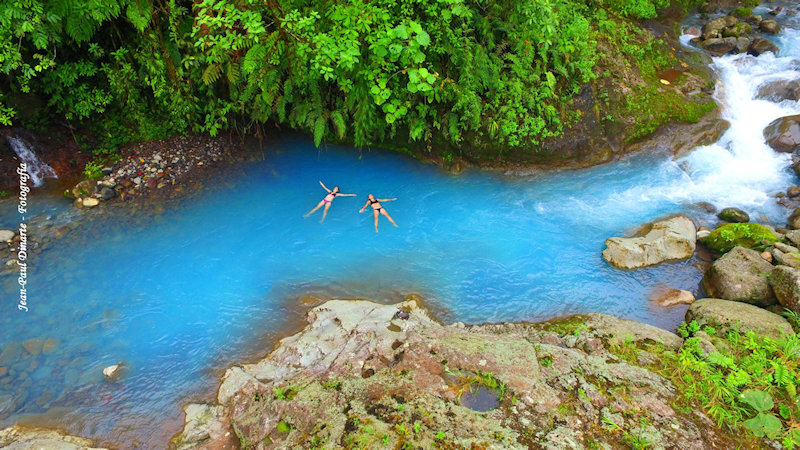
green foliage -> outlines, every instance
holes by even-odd
[[[279,387],[275,386],[277,387],[273,387],[274,398],[277,400],[287,401],[291,401],[295,397],[299,391],[299,389],[295,387],[291,386]]]
[[[284,421],[282,421],[277,424],[276,429],[279,433],[284,433],[284,434],[288,433],[292,430],[293,426],[288,423]]]
[[[738,246],[754,249],[762,249],[775,243],[778,240],[774,233],[762,225],[755,223],[728,223],[719,226],[706,237],[700,241],[711,249],[720,253],[725,253]]]
[[[797,335],[788,335],[775,339],[750,332],[743,334],[736,331],[730,331],[714,344],[719,351],[704,356],[700,350],[698,338],[690,336],[701,330],[697,324],[684,324],[679,328],[685,338],[684,347],[676,354],[664,353],[668,361],[663,370],[663,375],[671,379],[678,388],[683,402],[688,405],[698,405],[721,426],[734,430],[742,428],[758,438],[780,439],[785,448],[794,448],[800,441],[794,425],[800,416],[797,393],[800,339]]]
[[[195,131],[215,134],[232,127],[244,129],[268,122],[278,122],[309,133],[317,146],[327,139],[351,141],[359,146],[392,142],[414,142],[427,147],[472,145],[506,149],[535,149],[542,139],[559,134],[577,115],[569,111],[571,98],[595,75],[597,39],[611,39],[649,77],[672,62],[656,39],[638,49],[639,27],[620,18],[647,19],[671,3],[688,6],[696,0],[603,0],[595,3],[581,0],[506,0],[484,3],[461,0],[390,0],[339,2],[316,0],[255,1],[237,0],[160,1],[144,0],[11,0],[0,6],[0,72],[7,76],[0,84],[0,123],[8,125],[17,113],[9,97],[33,95],[48,99],[46,107],[34,120],[78,122],[102,140],[91,145],[104,155],[129,142]],[[655,101],[649,93],[632,96],[629,113],[654,115],[654,120],[642,120],[634,138],[642,137],[664,120],[696,120],[709,106],[684,104],[675,99]]]
[[[741,18],[744,17],[751,16],[753,13],[752,9],[748,8],[736,8],[731,12],[736,16]]]
[[[0,198],[4,198],[9,196],[9,194],[8,192],[4,190],[0,190]]]
[[[83,173],[84,177],[88,179],[101,179],[103,176],[102,169],[102,165],[94,161],[89,161],[85,166]]]

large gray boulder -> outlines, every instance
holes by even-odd
[[[769,277],[769,282],[773,289],[779,303],[786,308],[796,312],[800,312],[800,270],[782,265],[773,268]]]
[[[730,329],[735,329],[741,332],[753,331],[773,337],[778,337],[782,334],[794,334],[793,329],[786,319],[776,314],[761,308],[744,303],[712,298],[706,298],[697,301],[691,305],[685,316],[686,322],[696,321],[701,325],[711,325],[719,331],[725,332]]]
[[[609,238],[605,242],[606,248],[602,254],[603,258],[614,267],[628,269],[635,269],[654,265],[663,262],[690,258],[694,253],[696,245],[696,229],[692,220],[685,216],[677,216],[669,219],[653,223],[648,232],[642,236],[626,238],[616,237]]]
[[[776,151],[786,153],[791,153],[800,147],[800,115],[793,115],[780,118],[773,121],[764,129],[763,134],[768,144]]]
[[[764,307],[775,304],[776,300],[767,278],[773,266],[762,258],[759,252],[737,246],[714,262],[705,274],[702,280],[703,287],[709,296],[734,301],[748,303]]]
[[[738,39],[735,37],[725,37],[723,38],[710,38],[705,40],[700,43],[700,47],[711,55],[714,56],[722,56],[731,53],[736,49],[738,53]],[[747,43],[749,44],[749,39]]]

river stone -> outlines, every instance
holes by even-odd
[[[23,346],[17,341],[13,341],[7,344],[3,350],[0,354],[0,365],[5,366],[15,363],[20,360],[23,354],[24,350]]]
[[[780,102],[786,100],[791,100],[795,101],[800,100],[800,80],[777,80],[760,87],[755,98],[776,102]]]
[[[31,354],[35,356],[41,353],[42,348],[44,340],[40,338],[33,338],[27,340],[22,343],[23,347]]]
[[[769,278],[769,282],[774,291],[779,303],[786,308],[798,313],[800,313],[800,270],[786,266],[780,265],[773,268]]]
[[[726,38],[712,38],[705,40],[700,43],[701,48],[713,56],[722,56],[730,53],[737,48],[738,39],[734,37],[728,37]]]
[[[653,223],[649,231],[643,236],[626,238],[616,237],[609,238],[604,242],[607,247],[601,255],[608,263],[617,268],[634,269],[650,266],[666,261],[688,259],[694,254],[696,243],[696,229],[694,223],[687,216],[677,216],[669,219]]]
[[[670,289],[662,295],[656,298],[657,303],[662,306],[667,307],[682,304],[692,304],[695,300],[694,295],[689,291],[677,289]]]
[[[789,266],[789,267],[800,268],[800,259],[796,254],[792,253],[787,253],[777,248],[771,248],[771,254],[773,257],[773,261],[775,264]]]
[[[707,294],[713,297],[729,300],[754,304],[760,306],[768,306],[774,304],[776,300],[766,277],[772,269],[772,265],[764,260],[756,251],[737,246],[715,261],[706,272],[702,280],[702,284]]]
[[[11,230],[1,229],[0,230],[0,242],[5,242],[9,241],[13,239],[15,235],[15,232]]]
[[[106,450],[101,448],[95,447],[93,441],[89,439],[66,435],[63,431],[54,429],[33,427],[27,427],[17,425],[0,431],[0,447],[9,450],[31,450],[35,449],[60,450]]]
[[[60,342],[57,338],[47,338],[44,342],[42,348],[42,353],[45,355],[49,355],[54,353],[58,346]]]
[[[800,229],[800,208],[796,208],[790,215],[787,220],[787,224],[790,229],[795,230]]]
[[[738,208],[730,207],[729,208],[725,208],[716,216],[720,219],[727,222],[736,223],[746,223],[750,221],[749,215],[744,211]]]
[[[739,37],[747,34],[752,33],[752,28],[748,23],[741,22],[732,26],[724,28],[722,32],[723,37]],[[749,38],[748,43],[749,45]]]
[[[787,239],[796,245],[800,245],[800,230],[790,230],[792,231],[788,231],[785,235],[786,239]]]
[[[727,17],[722,17],[712,20],[704,25],[701,30],[703,39],[708,40],[708,39],[717,38],[722,35],[722,30],[727,27],[735,25],[738,21],[737,19],[729,16],[725,16]]]
[[[769,19],[767,20],[762,20],[759,26],[760,30],[766,33],[774,34],[778,34],[781,30],[780,25],[774,20]]]
[[[764,129],[763,134],[768,144],[776,151],[786,153],[790,153],[800,148],[800,115],[795,115],[778,118],[772,122]]]
[[[697,301],[691,305],[685,316],[686,322],[696,321],[701,325],[710,325],[723,332],[732,329],[737,329],[742,332],[752,331],[774,337],[779,337],[781,333],[794,334],[792,327],[786,319],[762,308],[744,303],[712,298],[705,298]]]
[[[120,376],[122,365],[123,364],[119,363],[108,367],[104,368],[102,372],[104,377],[109,380],[113,380]]]
[[[76,185],[72,190],[72,194],[74,198],[80,198],[91,197],[97,193],[97,182],[93,180],[83,180]]]
[[[754,56],[759,56],[765,53],[770,52],[776,55],[779,53],[779,47],[770,41],[766,39],[760,37],[756,37],[751,43],[748,49],[747,53]]]
[[[85,208],[91,208],[96,206],[99,204],[99,200],[95,198],[85,198],[83,199],[82,200],[82,206]]]

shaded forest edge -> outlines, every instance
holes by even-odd
[[[106,0],[89,5],[60,0],[8,3],[0,8],[0,32],[7,45],[0,49],[0,124],[25,128],[67,144],[81,169],[91,159],[102,165],[118,157],[120,147],[190,133],[268,136],[289,129],[309,134],[317,145],[326,142],[389,148],[456,168],[466,163],[483,166],[536,165],[567,167],[595,165],[646,146],[646,138],[667,124],[696,123],[701,135],[717,136],[718,124],[702,123],[715,108],[712,75],[705,55],[680,48],[680,21],[699,6],[708,12],[749,2],[702,2],[695,0],[579,0],[477,3],[463,0],[335,3],[319,1],[154,1]]]

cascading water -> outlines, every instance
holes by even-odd
[[[32,149],[31,145],[22,139],[9,136],[7,139],[11,147],[22,161],[26,164],[28,174],[33,182],[35,187],[41,186],[44,182],[44,178],[58,178],[53,168],[48,165],[39,159]]]
[[[727,56],[713,60],[720,79],[718,98],[731,129],[715,144],[699,148],[676,161],[665,155],[641,155],[592,169],[514,178],[472,169],[455,176],[397,154],[335,147],[319,150],[306,138],[288,138],[275,144],[265,161],[241,163],[210,179],[205,190],[154,209],[127,213],[122,206],[94,216],[43,253],[30,256],[28,284],[30,312],[22,315],[15,308],[18,288],[15,277],[0,278],[0,369],[0,427],[21,421],[63,427],[72,433],[109,440],[129,449],[135,440],[147,448],[160,448],[180,427],[182,402],[213,397],[220,370],[235,362],[261,356],[286,324],[303,316],[297,300],[308,293],[398,301],[407,292],[421,293],[443,320],[469,322],[535,320],[577,312],[605,312],[673,329],[683,318],[685,307],[663,308],[648,301],[649,294],[664,283],[699,294],[700,274],[691,260],[634,271],[613,270],[600,258],[604,240],[663,215],[683,212],[711,227],[717,218],[693,204],[704,200],[719,207],[738,206],[781,226],[789,213],[771,197],[797,181],[788,169],[788,159],[765,146],[761,128],[776,117],[800,112],[797,102],[772,103],[754,98],[757,87],[771,80],[797,78],[793,57],[800,55],[800,34],[789,28],[779,37],[780,56]],[[368,193],[399,200],[384,205],[401,227],[382,222],[379,235],[374,234],[371,214],[357,214]],[[301,216],[323,198],[319,180],[360,197],[336,199],[324,224]],[[19,220],[14,199],[0,200],[0,228],[15,227]],[[102,368],[123,361],[129,373],[116,384],[104,381]],[[28,356],[22,342],[32,349],[49,342],[48,350]],[[32,197],[31,208],[44,208],[44,199]]]

